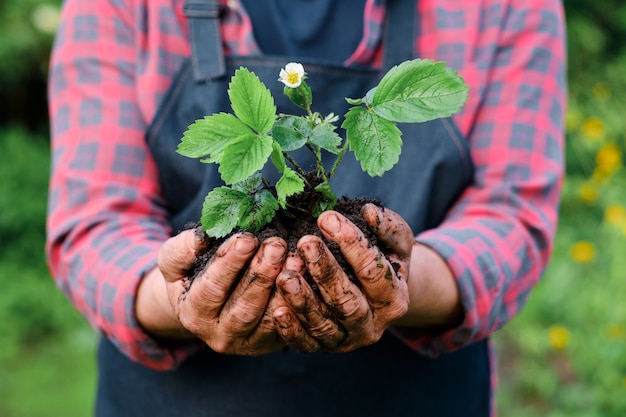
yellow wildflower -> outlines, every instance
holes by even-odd
[[[599,195],[599,190],[596,182],[592,181],[587,181],[581,185],[579,189],[579,195],[582,201],[587,204],[591,204],[597,200]]]
[[[604,217],[607,223],[613,226],[618,226],[626,224],[626,208],[620,205],[611,205],[605,208]]]
[[[560,350],[565,349],[569,345],[570,339],[570,332],[565,327],[561,326],[553,326],[550,327],[548,336],[550,345],[555,349]]]
[[[575,110],[568,110],[566,114],[565,123],[566,129],[569,133],[579,128],[581,121],[582,118],[581,113]]]
[[[622,159],[620,147],[614,143],[609,143],[602,146],[598,151],[596,155],[596,164],[598,169],[602,172],[611,174],[618,170],[622,163]]]
[[[609,324],[605,326],[604,327],[605,333],[608,339],[613,340],[618,340],[623,339],[626,335],[626,329],[624,326],[620,325],[613,324]]]
[[[599,185],[606,182],[611,178],[612,174],[612,172],[607,172],[602,169],[598,167],[596,167],[593,171],[591,176],[591,180],[597,184]]]
[[[595,258],[596,254],[596,249],[594,244],[590,242],[586,241],[579,241],[572,246],[570,250],[570,255],[573,261],[581,264],[588,263],[592,262]]]
[[[611,96],[611,91],[609,87],[606,83],[602,82],[599,82],[594,85],[592,92],[595,98],[601,101],[605,101],[609,99]]]
[[[588,139],[592,141],[598,141],[604,138],[605,132],[605,127],[603,121],[596,117],[591,117],[586,119],[581,128],[584,136]]]

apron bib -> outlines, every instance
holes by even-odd
[[[158,372],[131,361],[118,351],[108,339],[102,338],[98,352],[99,374],[96,413],[97,417],[144,416],[158,417],[173,416],[312,416],[488,416],[490,408],[490,367],[487,341],[482,341],[435,359],[427,358],[411,350],[388,331],[378,343],[346,354],[313,353],[303,354],[288,350],[257,357],[246,357],[218,354],[207,348],[188,359],[176,371]],[[237,68],[244,66],[256,74],[273,93],[278,112],[299,114],[299,110],[282,93],[283,85],[277,81],[279,70],[289,61],[302,62],[308,74],[307,81],[313,92],[313,111],[343,115],[349,108],[343,97],[359,98],[374,86],[391,66],[413,57],[415,0],[389,1],[385,38],[385,68],[381,71],[287,57],[256,56],[252,57],[225,57],[222,52],[218,16],[218,1],[197,1],[184,7],[189,18],[192,55],[180,69],[147,134],[147,141],[159,169],[161,187],[171,215],[170,221],[174,231],[183,230],[185,223],[199,221],[203,201],[208,191],[222,184],[217,168],[177,154],[176,149],[184,131],[195,120],[214,113],[231,111],[227,94],[228,81]],[[399,125],[404,143],[399,163],[382,177],[370,178],[351,155],[347,153],[331,182],[337,196],[376,198],[406,219],[415,233],[439,225],[448,209],[471,179],[473,172],[468,145],[449,118],[424,123]],[[313,158],[305,150],[294,157],[305,167],[313,164]],[[265,175],[274,181],[277,175],[270,169]]]

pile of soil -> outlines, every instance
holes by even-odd
[[[295,250],[298,240],[305,235],[315,235],[321,237],[326,243],[330,250],[344,270],[352,274],[351,268],[343,258],[337,245],[324,239],[317,226],[316,219],[311,215],[307,215],[304,211],[311,212],[310,208],[313,207],[319,197],[319,193],[308,187],[305,191],[289,199],[289,208],[279,210],[273,220],[255,234],[260,241],[272,236],[278,236],[284,239],[287,243],[289,251]],[[377,239],[372,229],[368,227],[361,214],[361,207],[367,203],[381,204],[377,200],[362,198],[349,198],[344,196],[338,200],[333,210],[340,213],[361,229],[372,245],[377,245]],[[187,276],[192,281],[198,273],[202,271],[217,249],[227,238],[213,240],[206,251],[198,256],[192,267],[188,272]],[[209,238],[198,228],[199,224],[189,224],[187,228],[195,228],[204,240]]]

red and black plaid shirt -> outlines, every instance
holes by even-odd
[[[136,321],[134,307],[137,287],[144,274],[155,266],[158,248],[171,234],[158,183],[157,169],[145,142],[145,132],[183,59],[190,54],[187,22],[182,12],[183,0],[66,0],[52,58],[49,89],[53,152],[53,166],[50,189],[47,250],[50,268],[57,283],[94,327],[104,332],[129,358],[160,370],[174,367],[189,354],[189,348],[170,349],[158,343],[142,330]],[[418,0],[421,31],[416,43],[420,57],[444,61],[460,72],[470,86],[469,101],[454,120],[469,141],[476,170],[473,184],[465,191],[439,228],[422,233],[417,239],[437,250],[448,262],[458,281],[466,316],[460,327],[436,336],[405,334],[404,341],[416,350],[432,355],[458,348],[488,336],[517,314],[545,268],[552,248],[563,170],[563,119],[566,101],[563,10],[559,0]],[[237,0],[227,0],[222,29],[226,54],[258,54],[249,19]],[[378,39],[385,13],[384,1],[367,0],[363,40],[349,61],[377,67],[382,59]]]

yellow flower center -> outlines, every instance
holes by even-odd
[[[296,72],[288,72],[287,75],[286,81],[290,84],[297,84],[299,81],[299,74]]]

